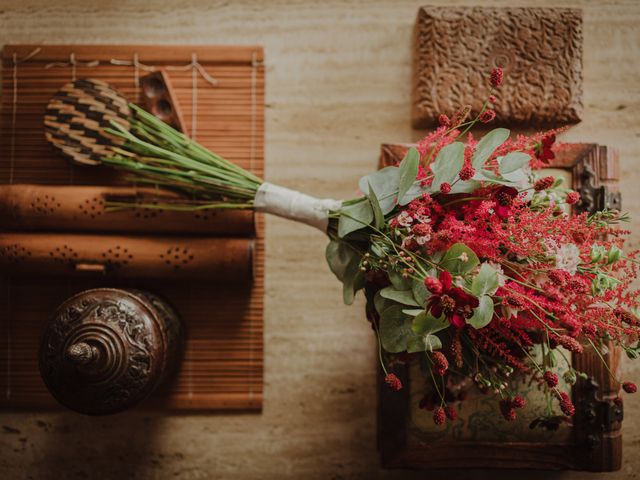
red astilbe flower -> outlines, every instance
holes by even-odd
[[[571,205],[576,204],[580,200],[580,196],[579,192],[574,191],[567,193],[566,199],[566,203]]]
[[[391,373],[385,376],[384,380],[387,385],[392,389],[396,391],[397,391],[401,390],[403,386],[401,381],[400,380],[395,374]]]
[[[503,82],[504,73],[502,68],[497,67],[492,69],[490,78],[490,82],[493,87],[499,87]]]
[[[488,123],[495,119],[496,115],[495,111],[491,109],[488,109],[481,113],[479,118],[480,122],[484,123]]]
[[[473,314],[473,309],[478,307],[479,303],[478,298],[465,292],[462,288],[453,286],[451,274],[444,269],[439,276],[439,280],[442,285],[442,291],[438,294],[434,293],[429,299],[427,303],[427,307],[433,316],[438,318],[444,315],[447,320],[453,325],[458,328],[463,328],[466,324],[466,318],[470,318]]]
[[[548,164],[555,158],[555,154],[552,150],[552,146],[553,146],[556,140],[555,134],[548,134],[543,137],[540,142],[535,147],[535,155],[538,159],[544,163]]]
[[[459,173],[459,176],[461,180],[466,181],[471,179],[475,174],[475,169],[469,161],[465,162],[462,168]]]
[[[556,179],[552,176],[548,176],[538,179],[534,184],[534,190],[537,191],[541,191],[549,189],[554,183]]]
[[[558,376],[554,372],[548,371],[546,371],[543,376],[543,378],[547,385],[551,388],[552,388],[558,385],[559,380]]]
[[[435,371],[437,375],[442,376],[445,374],[449,367],[448,360],[442,352],[433,352],[431,356],[434,366]]]
[[[444,424],[446,421],[446,413],[443,407],[436,407],[434,411],[433,416],[433,420],[435,424],[439,426]]]
[[[496,204],[495,208],[495,212],[498,217],[505,219],[509,217],[514,200],[518,195],[518,190],[512,187],[503,186],[495,191],[492,197]]]
[[[568,394],[564,392],[559,393],[560,408],[564,415],[571,417],[575,414],[575,407],[570,398]]]

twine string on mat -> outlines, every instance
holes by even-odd
[[[41,48],[36,48],[23,58],[19,59],[16,52],[14,52],[12,58],[13,62],[12,77],[12,115],[10,145],[10,162],[9,183],[13,185],[14,175],[15,151],[15,137],[17,113],[18,91],[18,65],[27,61],[36,56],[40,52]]]
[[[71,67],[71,80],[76,82],[77,76],[77,66],[82,66],[92,68],[99,66],[100,62],[99,60],[94,60],[83,62],[77,60],[73,51],[69,55],[69,60],[66,62],[55,62],[49,63],[44,66],[45,69],[48,69],[56,67]]]
[[[170,65],[163,67],[168,71],[187,71],[191,70],[192,76],[192,118],[191,137],[195,140],[197,129],[198,95],[197,79],[198,74],[208,83],[213,86],[217,86],[218,82],[203,66],[198,60],[196,52],[191,54],[191,62],[185,65],[178,66]],[[132,60],[111,59],[110,63],[114,65],[127,66],[134,66],[134,72],[135,94],[139,99],[139,88],[140,70],[151,73],[158,70],[157,66],[145,64],[139,61],[139,55],[135,53]]]

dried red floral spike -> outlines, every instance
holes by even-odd
[[[524,408],[526,405],[526,401],[522,396],[518,395],[515,395],[511,401],[511,406],[512,404],[513,408],[520,409]]]
[[[567,416],[572,417],[575,413],[575,407],[567,393],[561,391],[560,396],[560,407],[563,413]]]
[[[635,383],[626,381],[622,384],[623,390],[627,393],[632,394],[637,392],[637,387]]]
[[[567,194],[566,199],[566,203],[572,205],[577,203],[580,199],[580,195],[577,191],[572,191]]]
[[[503,82],[504,73],[502,68],[496,67],[491,72],[490,81],[492,86],[495,87],[499,87]]]
[[[546,371],[543,375],[543,379],[544,379],[548,386],[552,388],[558,385],[559,380],[557,374],[554,374],[556,373],[550,371]]]
[[[391,388],[394,390],[398,391],[398,390],[402,389],[402,384],[400,380],[395,374],[391,373],[392,374],[387,374],[384,379],[385,383]]]
[[[449,420],[454,421],[457,419],[457,412],[454,407],[449,405],[445,408],[445,412],[446,416]]]
[[[496,115],[495,111],[491,109],[488,109],[481,113],[479,118],[480,122],[484,123],[488,123],[495,119]]]
[[[549,188],[554,184],[555,180],[556,179],[552,176],[546,176],[548,177],[541,178],[537,180],[534,184],[534,190],[539,191],[547,190]]]
[[[443,114],[441,114],[438,118],[439,124],[442,126],[447,127],[451,126],[451,121],[447,115]]]
[[[437,407],[434,411],[433,416],[433,420],[435,424],[439,426],[444,424],[446,420],[446,415],[445,410],[441,407]]]
[[[432,360],[434,364],[435,372],[440,376],[444,375],[448,369],[449,365],[448,360],[442,352],[433,352],[431,356]]]

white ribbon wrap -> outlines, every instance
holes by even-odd
[[[266,182],[258,188],[254,201],[254,206],[256,211],[269,213],[282,217],[310,225],[317,228],[326,233],[328,225],[328,217],[329,211],[335,211],[341,208],[342,202],[337,200],[329,199],[319,199],[294,190],[289,189]]]

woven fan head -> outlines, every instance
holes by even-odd
[[[111,147],[122,144],[122,140],[105,132],[104,128],[111,127],[110,121],[114,120],[128,128],[130,112],[127,100],[107,83],[93,79],[81,79],[66,85],[54,95],[47,107],[44,121],[46,139],[74,162],[86,165],[95,165],[100,163],[101,158],[112,153]]]

